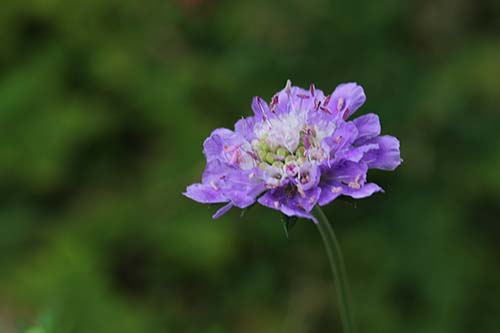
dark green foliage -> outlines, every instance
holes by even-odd
[[[291,239],[284,237],[279,213],[256,206],[243,215],[234,210],[216,222],[210,220],[214,210],[180,196],[186,185],[199,180],[204,166],[201,144],[215,127],[230,127],[241,117],[250,114],[251,96],[258,95],[268,99],[289,80],[306,87],[311,83],[330,93],[339,82],[356,81],[364,86],[369,100],[359,113],[378,112],[385,132],[401,138],[404,163],[395,173],[371,172],[369,176],[387,192],[356,202],[356,206],[339,201],[326,208],[344,250],[353,294],[353,308],[360,332],[428,333],[497,332],[499,327],[500,261],[500,138],[498,132],[500,121],[500,6],[497,1],[371,1],[211,1],[207,0],[127,1],[2,0],[0,16],[0,332],[42,332],[46,333],[251,332],[331,332],[339,329],[328,264],[317,229],[310,221],[297,220]]]

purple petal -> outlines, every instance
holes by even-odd
[[[204,141],[203,147],[203,151],[205,155],[208,163],[209,162],[215,159],[219,159],[222,155],[224,144],[226,140],[234,134],[230,129],[220,128],[213,131],[209,137]]]
[[[322,176],[322,183],[344,183],[346,184],[354,182],[362,184],[366,178],[366,174],[368,169],[367,165],[364,163],[357,163],[350,161],[344,161],[337,164],[330,168],[324,168]]]
[[[217,211],[212,217],[214,219],[216,219],[220,217],[229,211],[233,206],[233,205],[234,204],[230,203],[226,205],[225,205],[218,210]]]
[[[293,110],[314,110],[317,103],[321,103],[324,98],[324,93],[320,90],[315,88],[307,90],[296,86],[291,86],[291,82],[287,80],[287,86],[273,96],[270,106],[271,115],[273,116],[289,112]]]
[[[331,101],[329,107],[337,112],[339,112],[343,115],[343,119],[347,119],[351,115],[360,107],[363,105],[366,100],[366,96],[362,87],[356,83],[344,83],[337,86],[331,96]]]
[[[358,135],[356,140],[356,144],[361,144],[364,140],[372,138],[380,135],[381,129],[379,118],[376,114],[370,113],[357,118],[352,121],[356,126],[358,130]]]
[[[341,195],[349,195],[355,191],[362,189],[366,179],[366,175],[368,168],[365,163],[356,163],[349,161],[344,161],[335,165],[331,168],[324,168],[321,181],[319,185],[322,189],[320,197],[318,201],[320,205],[325,205],[332,201]]]
[[[226,202],[230,201],[235,206],[242,208],[248,207],[256,201],[257,196],[261,194],[265,189],[265,184],[260,177],[257,176],[258,170],[243,170],[229,165],[219,160],[213,160],[207,164],[202,179],[203,184],[211,187],[222,193],[226,199]]]
[[[304,192],[304,196],[298,195],[296,195],[296,199],[299,204],[306,212],[310,212],[314,207],[318,201],[320,196],[321,190],[319,187],[316,187],[312,189]]]
[[[239,134],[249,142],[250,142],[254,139],[255,139],[254,127],[255,123],[255,118],[253,117],[249,117],[241,119],[235,123],[235,132]]]
[[[320,178],[321,175],[319,166],[310,164],[311,163],[307,162],[300,168],[300,174],[301,176],[300,181],[301,181],[300,185],[303,190],[308,190],[317,186],[319,182]]]
[[[265,190],[265,186],[263,183],[262,186],[258,185],[253,187],[241,188],[233,187],[226,191],[225,190],[226,195],[231,201],[234,205],[240,208],[245,208],[250,206],[256,202],[257,196]]]
[[[256,118],[256,119],[260,121],[269,117],[270,112],[269,107],[266,102],[265,100],[258,96],[255,96],[252,101],[252,105],[251,106]]]
[[[299,194],[294,194],[292,195],[284,190],[284,188],[276,188],[278,189],[271,190],[267,192],[261,197],[257,201],[262,205],[280,211],[284,214],[288,216],[295,216],[310,219],[316,222],[316,221],[310,212],[306,211],[299,201]],[[306,198],[311,198],[313,197],[316,202],[318,194],[316,191],[311,193],[308,197],[306,193]],[[310,207],[311,209],[314,205]]]
[[[339,159],[341,154],[348,148],[352,145],[358,135],[358,131],[356,126],[351,122],[347,122],[345,123],[341,123],[335,131],[332,136],[328,137],[323,140],[321,144],[323,149],[330,152],[332,159]]]
[[[374,168],[391,171],[397,168],[401,164],[400,151],[400,145],[399,140],[394,137],[385,135],[387,136],[381,136],[368,141],[371,143],[375,143],[379,145],[379,149],[367,152],[363,158],[363,161],[368,164],[369,168]]]
[[[204,145],[204,153],[206,156],[207,162],[209,163],[215,160],[219,160],[230,165],[244,169],[249,169],[255,166],[255,156],[251,151],[251,145],[240,133],[231,131],[225,128],[221,128],[213,131],[210,137],[205,140]]]
[[[345,193],[343,194],[350,196],[355,199],[365,198],[368,197],[377,192],[384,192],[383,189],[376,184],[374,183],[367,183],[359,189],[358,190],[350,188],[347,188]]]
[[[362,186],[358,188],[353,188],[349,186],[342,183],[334,183],[323,184],[321,194],[318,203],[321,206],[328,204],[334,200],[341,195],[349,196],[355,199],[366,198],[377,192],[383,192],[383,189],[377,185],[373,183],[367,183]]]
[[[222,191],[216,189],[209,185],[201,184],[197,184],[189,185],[183,195],[195,201],[202,203],[217,203],[226,202],[229,200],[223,195]]]
[[[334,200],[339,196],[343,194],[342,192],[343,188],[339,185],[329,184],[323,184],[318,202],[319,205],[322,206],[328,204]]]
[[[378,144],[368,144],[361,146],[352,148],[346,152],[342,155],[342,159],[348,160],[349,161],[358,162],[363,158],[366,153],[372,150],[378,149],[379,148]]]

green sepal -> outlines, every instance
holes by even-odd
[[[296,216],[288,216],[284,215],[282,216],[283,226],[285,233],[286,238],[289,238],[289,234],[295,225],[298,219]]]

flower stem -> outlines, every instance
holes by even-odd
[[[352,316],[350,309],[349,298],[349,291],[347,275],[341,250],[333,230],[326,216],[317,204],[314,209],[314,214],[318,221],[317,225],[324,243],[331,268],[333,274],[334,282],[337,286],[337,299],[340,310],[342,324],[344,333],[353,333],[354,331]]]

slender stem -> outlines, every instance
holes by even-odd
[[[314,210],[314,214],[318,221],[317,225],[324,243],[331,268],[333,274],[334,282],[337,286],[337,297],[338,305],[340,309],[342,326],[343,326],[344,333],[353,333],[354,329],[351,311],[350,312],[348,279],[341,250],[333,230],[327,218],[319,206],[317,204]]]

